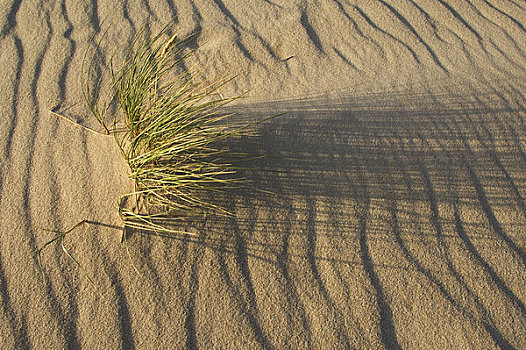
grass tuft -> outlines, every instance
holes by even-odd
[[[170,26],[166,27],[151,38],[143,32],[137,35],[123,65],[116,70],[110,59],[111,84],[114,92],[109,99],[102,101],[97,94],[91,94],[87,87],[85,97],[91,111],[103,128],[114,134],[117,144],[129,167],[129,176],[135,186],[132,192],[124,194],[119,200],[120,215],[126,226],[158,232],[187,233],[173,230],[163,223],[166,218],[210,213],[228,215],[228,211],[207,199],[211,193],[238,186],[243,180],[235,176],[236,168],[231,162],[235,157],[225,145],[227,140],[248,132],[255,123],[231,126],[224,121],[231,116],[215,114],[218,108],[238,98],[224,98],[217,91],[232,79],[196,82],[196,76],[193,72],[181,71],[180,66],[188,55],[185,49],[190,38],[181,39],[175,34],[166,39]],[[112,117],[112,127],[106,114],[113,100],[118,105],[119,118]],[[121,121],[124,127],[117,127],[117,120]],[[88,67],[87,78],[91,75]],[[89,81],[84,86],[90,86]]]
[[[191,37],[182,39],[175,35],[167,36],[170,27],[168,25],[153,37],[148,36],[145,31],[138,34],[133,41],[123,63],[119,68],[115,68],[112,55],[109,61],[110,93],[104,95],[101,91],[105,83],[95,63],[101,41],[96,43],[97,50],[91,56],[86,52],[82,66],[83,94],[89,109],[106,134],[113,134],[119,148],[129,167],[129,177],[133,183],[133,190],[121,196],[118,201],[119,213],[124,223],[123,242],[127,227],[159,234],[194,234],[173,229],[173,218],[186,218],[196,215],[231,215],[228,211],[208,199],[217,192],[241,186],[245,181],[235,175],[237,169],[232,160],[246,155],[230,152],[227,146],[228,140],[250,132],[255,125],[276,116],[252,123],[231,125],[225,122],[232,115],[219,115],[216,110],[239,97],[223,98],[218,90],[233,79],[196,82],[196,73],[180,69],[188,55],[186,47]],[[41,251],[55,241],[60,243],[63,250],[85,273],[78,261],[72,257],[62,243],[67,234],[88,221],[83,220],[66,232],[51,231],[57,235],[38,250],[38,261],[41,266]]]

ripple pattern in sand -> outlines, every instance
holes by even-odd
[[[267,349],[344,348],[391,349],[526,348],[526,238],[526,98],[526,5],[518,0],[399,0],[245,1],[223,0],[29,1],[7,0],[0,4],[0,205],[0,349],[81,349],[263,348]],[[201,46],[184,65],[200,67],[202,76],[212,78],[243,72],[224,92],[226,96],[251,90],[248,99],[231,108],[242,118],[256,119],[287,110],[289,114],[259,126],[258,134],[231,145],[234,149],[264,154],[245,175],[264,193],[237,191],[217,198],[236,215],[228,218],[207,218],[180,225],[200,233],[199,237],[162,238],[129,231],[128,247],[121,245],[114,205],[116,197],[127,189],[126,169],[112,139],[81,127],[98,128],[82,105],[81,63],[93,33],[108,31],[98,51],[96,73],[102,75],[112,53],[121,54],[139,30],[154,32],[172,19],[182,35],[196,34],[188,50]],[[66,245],[97,283],[95,289],[57,246],[44,254],[48,284],[44,287],[34,252],[53,235],[42,228],[65,230],[84,218],[91,222],[66,240]],[[67,117],[73,124],[51,114],[50,109]]]

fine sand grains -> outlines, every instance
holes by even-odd
[[[107,1],[3,1],[0,7],[0,223],[0,349],[254,349],[399,349],[526,349],[526,111],[526,6],[519,0],[456,1],[402,0],[301,1],[257,0]],[[217,92],[223,98],[245,95],[220,113],[234,112],[241,122],[252,122],[285,111],[289,114],[258,125],[255,133],[232,140],[228,147],[236,152],[266,155],[249,161],[237,174],[262,191],[256,193],[240,189],[210,198],[234,215],[187,220],[177,225],[195,236],[157,237],[130,228],[126,245],[120,244],[121,226],[116,200],[129,189],[128,168],[113,137],[87,130],[99,127],[83,103],[80,75],[85,49],[96,50],[101,74],[116,49],[119,60],[139,30],[155,34],[172,20],[180,37],[195,36],[184,49],[196,52],[182,61],[181,70],[197,68],[196,81],[212,81],[239,74]],[[64,232],[83,219],[96,223],[79,227],[65,238],[64,244],[93,280],[94,287],[74,262],[62,253],[60,245],[47,247],[42,256],[48,283],[44,286],[35,252],[55,235],[45,228]],[[92,35],[108,29],[104,43],[97,49],[89,42]]]

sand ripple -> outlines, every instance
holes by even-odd
[[[6,0],[0,4],[0,230],[0,349],[80,349],[264,348],[275,349],[406,348],[411,349],[526,348],[526,100],[526,4],[517,0],[403,0],[241,1],[226,0],[32,1]],[[115,200],[128,186],[126,169],[112,138],[99,134],[83,103],[80,81],[82,59],[92,34],[108,29],[106,39],[97,50],[102,69],[114,52],[117,60],[138,30],[156,31],[172,19],[181,35],[197,34],[189,49],[202,45],[186,65],[200,67],[202,77],[213,78],[241,73],[222,93],[226,96],[249,91],[247,98],[231,108],[242,118],[255,119],[289,110],[287,115],[260,126],[257,134],[230,146],[267,155],[250,164],[258,169],[245,174],[257,187],[276,194],[237,192],[217,198],[233,212],[235,217],[198,219],[179,225],[200,234],[196,237],[161,238],[128,231],[128,248],[121,244]],[[34,252],[54,235],[43,228],[66,230],[84,218],[92,222],[73,233],[65,243],[96,283],[95,289],[57,246],[45,251],[44,262],[49,284],[43,285]]]

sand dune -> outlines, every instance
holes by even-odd
[[[224,0],[34,1],[4,0],[0,5],[0,185],[0,349],[252,349],[257,348],[280,349],[461,349],[526,348],[526,3],[518,0],[402,0],[242,1]],[[127,169],[111,137],[100,134],[83,103],[80,76],[83,56],[93,34],[109,29],[98,53],[103,60],[122,53],[139,29],[155,32],[173,20],[180,35],[196,34],[190,48],[200,47],[184,64],[199,68],[203,79],[240,75],[221,92],[225,97],[247,92],[247,97],[228,108],[242,118],[254,120],[285,111],[290,113],[259,126],[257,135],[236,141],[232,148],[267,155],[251,163],[257,170],[244,173],[258,188],[276,194],[250,193],[239,190],[219,198],[235,217],[196,219],[180,225],[197,236],[163,238],[129,230],[127,247],[120,243],[121,224],[116,214],[116,198],[128,189]],[[95,287],[57,245],[43,252],[47,284],[43,284],[35,250],[55,235],[45,229],[65,231],[83,219],[91,221],[68,236],[65,243],[95,283]]]

